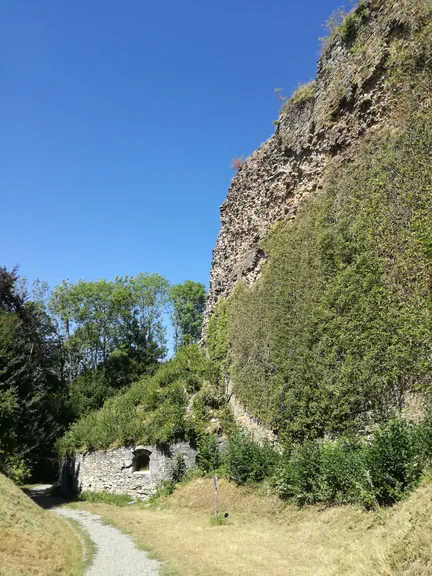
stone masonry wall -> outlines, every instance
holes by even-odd
[[[172,462],[177,453],[181,453],[188,470],[196,464],[197,451],[186,443],[179,443],[165,448],[153,446],[141,445],[126,447],[110,450],[79,453],[63,463],[63,468],[61,474],[61,482],[66,492],[73,491],[105,492],[116,494],[126,494],[139,499],[147,499],[155,492],[159,483],[163,480],[169,478]],[[134,471],[134,459],[136,455],[144,452],[149,453],[149,470],[144,472]]]
[[[274,135],[247,159],[237,172],[228,191],[227,197],[221,208],[221,226],[213,256],[203,335],[219,298],[230,295],[238,279],[251,283],[258,277],[261,266],[266,256],[258,244],[278,220],[294,218],[299,205],[305,198],[322,190],[329,164],[349,160],[351,145],[361,137],[384,126],[388,118],[389,91],[385,84],[389,68],[389,56],[394,40],[406,34],[409,42],[407,20],[410,11],[408,0],[369,0],[369,15],[363,24],[354,47],[345,45],[337,35],[320,59],[312,96],[288,102],[281,114]]]

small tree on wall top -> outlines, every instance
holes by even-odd
[[[244,163],[245,162],[242,156],[237,158],[234,158],[231,162],[231,168],[236,171],[239,170]]]

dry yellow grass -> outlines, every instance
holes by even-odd
[[[38,506],[10,481],[0,474],[0,576],[32,575],[39,576],[63,575],[74,576],[82,574],[82,562],[81,545],[70,525],[59,518],[52,512],[43,510]]]
[[[259,495],[255,490],[237,487],[224,481],[220,482],[220,509],[230,513],[230,525],[210,527],[209,520],[213,504],[212,480],[197,480],[182,487],[171,496],[160,510],[135,506],[121,508],[104,504],[87,504],[82,506],[99,514],[133,536],[138,544],[150,549],[167,563],[167,567],[176,570],[183,575],[257,575],[334,576],[339,575],[362,576],[378,575],[387,576],[424,576],[432,574],[432,484],[425,484],[406,501],[390,509],[370,513],[351,507],[318,508],[312,507],[301,510],[283,503],[275,497]]]

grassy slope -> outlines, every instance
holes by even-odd
[[[39,507],[8,479],[0,474],[0,576],[35,575],[47,576],[60,574],[68,576],[74,576],[82,573],[81,546],[71,527],[52,512],[46,511]]]
[[[220,483],[220,511],[230,513],[230,525],[213,527],[208,523],[213,504],[212,479],[200,479],[184,485],[165,501],[161,509],[147,508],[139,505],[122,508],[105,504],[85,504],[79,505],[102,515],[106,521],[113,523],[125,532],[132,534],[139,545],[149,548],[171,568],[183,575],[231,574],[252,575],[256,574],[298,576],[350,575],[425,576],[432,573],[432,483],[426,482],[407,500],[391,508],[375,512],[366,512],[353,507],[338,507],[330,508],[308,507],[301,510],[250,488],[239,488],[223,480]]]

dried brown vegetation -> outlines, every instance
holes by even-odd
[[[86,508],[99,514],[125,532],[131,534],[139,545],[152,551],[166,562],[167,571],[183,575],[226,574],[250,575],[261,574],[269,575],[322,576],[334,574],[356,576],[376,575],[395,576],[403,575],[424,576],[432,572],[432,522],[431,510],[432,484],[426,482],[407,500],[391,508],[373,512],[366,512],[354,507],[309,507],[302,509],[283,503],[275,496],[266,494],[264,488],[237,487],[222,479],[219,486],[220,512],[229,511],[228,525],[210,526],[209,519],[213,506],[212,479],[199,479],[184,485],[166,500],[159,509],[136,505],[123,508],[101,504],[85,504]]]
[[[82,574],[82,562],[81,545],[72,528],[53,513],[42,509],[38,506],[10,481],[0,474],[0,576],[19,576],[23,575],[48,576],[60,575],[69,576],[77,576]]]

